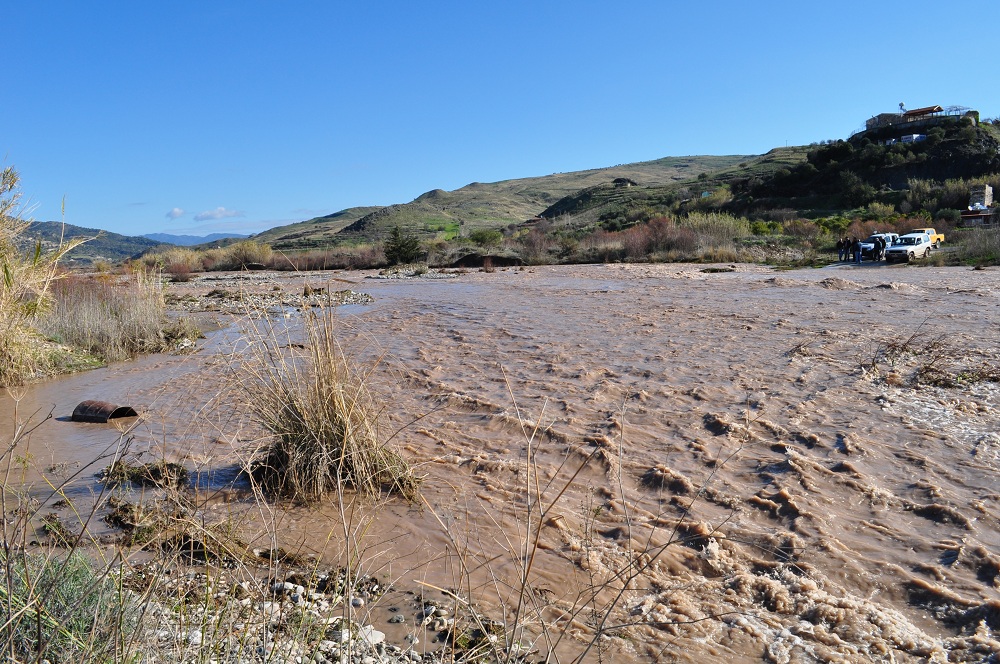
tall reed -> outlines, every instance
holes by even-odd
[[[0,171],[0,386],[20,384],[46,369],[50,361],[34,325],[37,318],[50,303],[50,286],[57,277],[57,265],[64,254],[85,240],[81,239],[59,243],[55,248],[45,249],[39,240],[26,250],[23,235],[30,222],[21,218],[19,175],[13,168],[8,167]]]

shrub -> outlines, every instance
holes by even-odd
[[[868,184],[852,171],[842,171],[840,177],[840,184],[841,194],[846,204],[851,207],[858,207],[863,206],[871,202],[875,197],[877,192],[874,187]]]
[[[693,203],[694,208],[701,210],[716,210],[723,207],[732,201],[734,197],[729,187],[724,185],[710,192],[708,196],[702,196],[696,199]]]
[[[697,236],[699,248],[732,246],[735,241],[750,235],[750,224],[747,219],[724,213],[712,212],[706,213],[694,212],[681,222],[681,226],[691,229]]]
[[[476,229],[469,234],[469,239],[474,243],[484,248],[494,248],[499,246],[503,240],[503,234],[499,230],[491,229]]]
[[[821,229],[815,222],[800,219],[787,222],[783,224],[783,231],[788,235],[810,245],[816,241],[822,233]]]
[[[951,225],[955,225],[959,223],[961,219],[960,211],[956,209],[940,209],[935,216],[935,220],[945,222]]]
[[[578,245],[578,251],[579,259],[586,262],[601,262],[605,263],[620,260],[625,256],[621,234],[609,232],[602,230],[598,230],[581,238]]]
[[[189,282],[191,279],[191,271],[189,266],[183,263],[174,263],[166,266],[165,272],[171,275],[170,280],[175,283],[180,283]]]
[[[243,240],[228,247],[224,250],[228,269],[244,269],[267,264],[272,259],[272,250],[270,246],[253,240]]]
[[[550,242],[543,229],[539,228],[534,228],[520,238],[522,249],[526,262],[534,264],[543,263],[547,257],[549,249]]]
[[[867,205],[864,212],[865,218],[878,220],[890,218],[895,215],[895,208],[891,205],[879,202],[872,202]]]
[[[874,233],[886,231],[886,224],[878,221],[870,220],[864,221],[856,220],[848,227],[847,232],[848,236],[864,239]]]
[[[644,224],[634,226],[620,233],[621,241],[626,257],[630,259],[646,258],[656,253],[676,251],[683,252],[693,252],[697,246],[697,236],[692,229],[679,227],[671,220],[665,217],[657,217]]]

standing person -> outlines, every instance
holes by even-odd
[[[862,252],[860,240],[857,236],[854,236],[851,246],[851,249],[853,253],[854,262],[858,264],[862,264]]]
[[[848,252],[849,248],[849,244],[846,237],[842,237],[837,240],[836,247],[838,251],[838,261],[842,262],[846,259]]]
[[[880,261],[884,259],[887,246],[886,240],[884,236],[878,236],[877,241],[878,255],[876,260]]]

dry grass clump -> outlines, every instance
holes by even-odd
[[[155,275],[139,269],[121,277],[105,276],[90,278],[71,276],[55,282],[52,288],[53,305],[50,311],[38,321],[39,328],[47,335],[63,343],[86,350],[108,361],[121,361],[142,353],[159,352],[166,346],[163,329],[165,310],[162,286]]]
[[[303,502],[314,502],[349,487],[365,495],[374,496],[386,491],[412,499],[416,497],[417,481],[405,460],[383,440],[380,430],[381,408],[369,385],[370,367],[366,367],[346,354],[337,337],[337,319],[332,310],[322,308],[307,313],[304,320],[307,343],[279,343],[279,334],[272,326],[265,332],[258,328],[248,358],[237,368],[237,380],[254,417],[269,435],[269,440],[250,462],[251,475],[267,493]]]
[[[226,248],[226,252],[230,269],[245,269],[255,267],[262,267],[271,261],[273,253],[270,246],[253,240],[245,240],[236,243]]]

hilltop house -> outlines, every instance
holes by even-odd
[[[864,128],[852,134],[851,139],[856,140],[866,137],[873,141],[888,142],[902,141],[911,142],[922,140],[927,129],[949,122],[953,122],[960,118],[968,118],[975,124],[979,124],[979,112],[966,107],[952,106],[945,108],[937,105],[907,110],[900,103],[900,110],[895,113],[881,113],[867,120]]]

